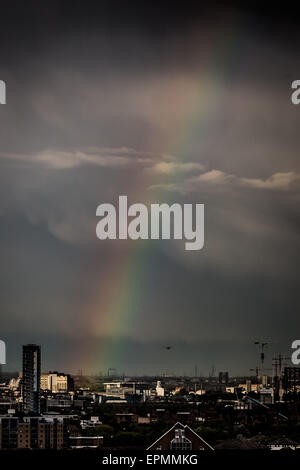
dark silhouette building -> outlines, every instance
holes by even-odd
[[[285,393],[291,393],[295,394],[299,392],[300,386],[300,367],[286,367],[284,368],[283,381],[283,386]]]
[[[213,450],[213,448],[190,427],[179,422],[178,422],[161,436],[151,445],[147,448],[148,452],[150,450],[184,451],[197,450]]]
[[[41,364],[41,357],[40,346],[33,344],[23,345],[23,368],[22,385],[23,407],[23,411],[26,413],[40,413],[40,386]]]
[[[226,370],[225,372],[219,372],[219,383],[221,384],[225,384],[227,385],[229,381],[229,374]]]

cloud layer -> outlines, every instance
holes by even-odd
[[[23,341],[44,342],[53,367],[70,367],[74,351],[115,341],[121,343],[119,356],[108,356],[103,367],[118,367],[118,360],[126,372],[134,370],[137,355],[145,373],[156,368],[150,364],[151,352],[160,369],[160,345],[175,344],[176,354],[166,367],[175,371],[180,357],[180,369],[189,369],[193,360],[206,372],[213,363],[241,374],[257,359],[249,346],[255,340],[270,339],[286,346],[299,329],[299,244],[299,134],[300,112],[290,101],[290,84],[300,71],[299,47],[287,29],[273,28],[231,9],[196,17],[187,9],[176,18],[176,8],[147,6],[141,21],[127,6],[123,16],[101,5],[101,13],[86,22],[79,16],[74,28],[70,19],[77,6],[66,12],[66,22],[62,23],[63,6],[50,7],[45,9],[45,24],[36,23],[27,4],[19,28],[13,13],[11,26],[3,20],[0,36],[6,47],[0,58],[1,76],[7,83],[7,105],[0,107],[0,248],[1,334],[16,346]],[[127,194],[130,203],[205,203],[205,247],[198,254],[185,252],[181,242],[161,240],[100,242],[96,237],[96,207],[103,202],[117,203],[120,194]],[[97,357],[97,369],[103,358],[104,345]],[[225,354],[230,360],[226,366],[222,359]],[[57,337],[60,345],[59,355],[56,350]],[[85,368],[77,354],[76,362]]]

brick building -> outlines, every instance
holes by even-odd
[[[26,448],[35,449],[63,449],[67,444],[67,433],[63,417],[26,417],[22,418],[3,416],[0,419],[0,449],[22,449]]]

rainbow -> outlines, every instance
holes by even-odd
[[[140,306],[147,301],[147,281],[151,268],[151,258],[153,247],[153,241],[116,241],[119,255],[117,266],[113,271],[99,265],[99,260],[96,261],[97,265],[94,269],[97,277],[97,270],[106,269],[107,273],[106,279],[82,308],[82,327],[89,336],[96,338],[106,337],[113,339],[102,346],[99,338],[99,345],[89,348],[86,352],[85,363],[90,365],[88,372],[106,371],[111,367],[118,368],[119,360],[127,353],[119,346],[118,337],[125,335],[129,335],[137,320],[137,315],[141,315]],[[189,142],[193,141],[194,136],[205,138],[207,131],[213,127],[215,116],[223,105],[222,86],[230,77],[226,71],[232,71],[232,63],[236,58],[237,47],[234,47],[234,35],[224,41],[222,37],[211,39],[208,34],[205,56],[208,63],[205,67],[206,73],[198,72],[200,79],[194,80],[187,76],[170,77],[166,87],[167,93],[165,104],[166,112],[163,118],[158,117],[158,124],[165,125],[159,120],[167,118],[168,127],[173,129],[167,140],[158,144],[164,149],[166,154],[172,155],[181,161],[185,161]],[[144,175],[144,189],[141,193],[136,191],[133,202],[142,202],[148,204],[161,202],[161,197],[165,203],[170,196],[161,190],[149,191],[148,175]]]

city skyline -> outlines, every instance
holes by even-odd
[[[254,366],[239,373],[231,373],[234,369],[234,364],[226,363],[226,367],[222,367],[220,362],[211,364],[207,369],[203,368],[200,363],[195,362],[185,369],[181,371],[168,369],[167,365],[168,361],[165,362],[165,365],[161,365],[161,369],[157,368],[146,374],[142,369],[137,372],[127,373],[123,369],[116,367],[101,368],[101,362],[99,368],[94,370],[85,370],[80,368],[72,370],[63,369],[59,363],[52,363],[49,368],[49,360],[46,354],[45,366],[41,359],[41,354],[42,348],[40,344],[36,344],[30,343],[21,347],[23,351],[23,359],[24,357],[24,348],[36,348],[39,352],[39,366],[40,374],[59,374],[63,376],[71,375],[76,376],[94,376],[111,378],[131,376],[134,377],[178,377],[211,378],[215,379],[223,375],[233,377],[257,377],[265,376],[272,377],[277,375],[278,358],[282,357],[282,367],[292,366],[293,362],[291,356],[282,354],[276,350],[268,350],[266,355],[266,350],[274,345],[271,343],[254,342],[255,350],[254,359],[251,365]],[[0,370],[6,374],[15,373],[24,369],[24,358],[21,364],[21,354],[19,357],[21,366],[14,369],[3,368]],[[163,349],[169,354],[173,346],[164,346]],[[264,352],[263,365],[261,355],[262,351]]]

